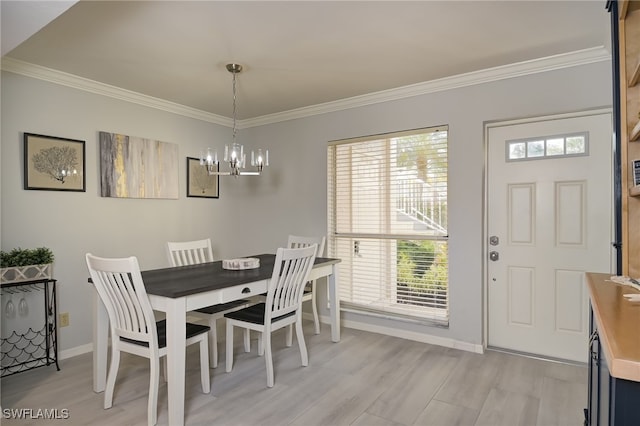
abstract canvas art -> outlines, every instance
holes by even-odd
[[[178,187],[178,146],[175,144],[137,137],[99,131],[101,179],[101,197],[177,199],[179,194]]]

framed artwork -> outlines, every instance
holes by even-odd
[[[200,165],[200,160],[197,158],[187,157],[187,197],[212,198],[219,198],[219,175],[209,175],[206,168]]]
[[[30,133],[24,133],[24,190],[41,190],[85,192],[85,141],[64,138]]]
[[[155,140],[99,131],[101,195],[103,197],[156,199],[178,199],[179,194],[178,185],[178,145]]]

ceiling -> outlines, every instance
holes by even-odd
[[[542,1],[122,1],[99,1],[59,2],[56,10],[33,7],[57,2],[2,0],[2,24],[3,56],[63,72],[224,117],[232,115],[231,75],[224,66],[232,61],[245,67],[237,82],[237,117],[242,120],[265,116],[511,64],[598,47],[609,48],[609,19],[604,0]],[[16,34],[26,20],[32,21],[34,34]],[[43,22],[35,18],[39,13],[50,17]],[[11,40],[17,47],[5,46],[4,40]],[[30,4],[29,13],[15,13],[23,9]],[[9,26],[4,16],[12,16]]]

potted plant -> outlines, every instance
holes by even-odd
[[[10,251],[0,251],[0,282],[7,283],[51,278],[54,255],[50,249],[45,247],[27,249],[15,248]]]

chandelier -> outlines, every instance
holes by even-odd
[[[225,145],[223,161],[228,163],[230,171],[222,172],[218,171],[218,155],[217,151],[207,147],[206,153],[201,153],[200,158],[200,164],[206,168],[209,175],[224,175],[236,177],[240,175],[260,175],[264,167],[269,165],[269,155],[268,150],[257,149],[257,152],[251,151],[251,165],[255,169],[252,171],[244,171],[246,164],[246,156],[243,146],[236,141],[236,75],[242,71],[242,65],[232,63],[226,65],[226,69],[233,75],[232,85],[233,91],[233,126],[232,141],[230,145]]]

